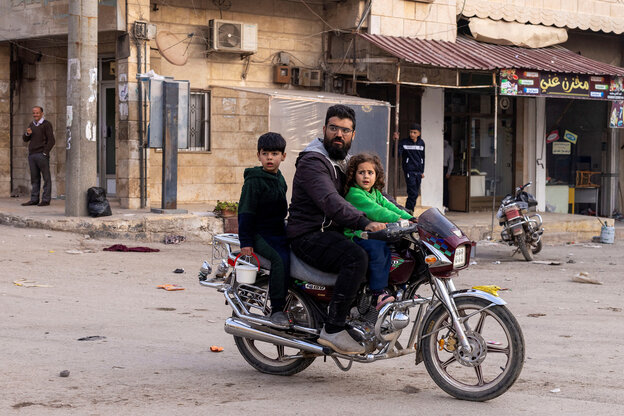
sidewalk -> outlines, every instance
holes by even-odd
[[[0,198],[0,224],[22,227],[29,227],[87,234],[92,237],[128,239],[149,242],[163,242],[165,235],[184,235],[188,241],[201,241],[210,243],[214,234],[223,233],[223,220],[212,213],[212,206],[204,205],[186,205],[177,207],[188,210],[188,214],[152,214],[149,209],[137,210],[120,209],[118,202],[111,202],[112,216],[96,218],[86,217],[65,217],[64,200],[52,200],[51,205],[46,207],[30,206],[23,207],[19,205],[28,198]],[[551,213],[540,213],[543,219],[544,234],[543,238],[545,243],[557,243],[591,241],[592,237],[600,235],[602,224],[594,217],[578,215]],[[492,219],[491,212],[478,212],[472,213],[450,212],[446,215],[473,240],[477,241],[487,238],[490,234]],[[615,221],[615,240],[624,238],[624,223]],[[499,240],[501,228],[495,218],[493,240]],[[610,227],[614,225],[614,219],[600,218],[604,223],[605,219]]]

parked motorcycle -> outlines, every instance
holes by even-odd
[[[533,255],[539,253],[542,249],[542,244],[541,237],[543,233],[542,223],[542,219],[540,215],[536,213],[528,215],[529,210],[537,205],[536,199],[530,194],[523,190],[533,183],[529,181],[527,184],[516,188],[513,195],[509,194],[504,197],[497,213],[499,223],[503,228],[501,232],[501,237],[503,241],[510,245],[514,245],[517,247],[516,252],[520,250],[527,262],[533,260]]]
[[[473,245],[463,232],[434,207],[420,215],[417,225],[405,221],[389,224],[384,231],[362,233],[363,238],[386,240],[392,246],[392,262],[389,283],[397,299],[376,311],[371,293],[366,284],[362,285],[347,320],[349,331],[366,349],[366,353],[350,355],[341,354],[316,342],[323,324],[327,317],[327,307],[338,275],[318,271],[292,255],[291,274],[293,281],[287,297],[286,311],[292,326],[286,330],[275,327],[269,319],[268,280],[269,265],[265,259],[259,258],[259,267],[233,250],[239,243],[237,234],[221,234],[214,237],[213,260],[222,259],[212,277],[210,264],[205,260],[199,274],[200,284],[222,292],[233,313],[225,322],[225,331],[233,336],[239,352],[250,365],[260,372],[277,375],[293,375],[305,369],[318,357],[330,357],[341,370],[348,371],[354,362],[367,363],[415,353],[415,364],[423,362],[429,374],[439,387],[456,398],[474,401],[485,401],[501,395],[513,385],[522,370],[525,353],[524,339],[520,326],[497,293],[472,289],[457,290],[453,282],[458,271],[468,267]],[[251,267],[257,267],[255,283],[242,283],[237,280]],[[403,332],[411,324],[407,341],[399,339]]]

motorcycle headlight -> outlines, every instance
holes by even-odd
[[[462,246],[457,247],[456,251],[455,251],[453,263],[454,268],[458,268],[464,266],[466,262],[466,246],[464,245],[460,245]]]

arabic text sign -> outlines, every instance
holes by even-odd
[[[571,154],[571,143],[569,142],[556,142],[552,143],[552,154],[564,155],[568,155]]]
[[[545,95],[570,96],[577,97],[585,97],[589,98],[590,94],[589,93],[590,89],[589,76],[583,75],[577,75],[553,73],[542,73],[540,81],[540,94]]]

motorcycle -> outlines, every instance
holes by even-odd
[[[434,207],[420,215],[417,224],[404,221],[388,224],[386,229],[376,232],[363,232],[362,238],[385,240],[391,245],[392,257],[389,285],[394,292],[395,300],[376,311],[371,293],[366,284],[361,287],[347,319],[347,326],[351,335],[366,348],[365,353],[349,355],[339,353],[317,342],[323,323],[327,318],[327,308],[337,276],[313,268],[291,254],[291,284],[285,309],[291,324],[287,330],[278,328],[269,320],[268,275],[270,268],[266,260],[258,256],[259,264],[243,258],[233,248],[239,243],[237,234],[219,234],[214,237],[213,262],[221,258],[212,277],[210,262],[204,261],[199,274],[199,283],[223,293],[226,303],[232,310],[232,317],[225,320],[224,331],[234,336],[235,343],[241,355],[255,370],[272,375],[292,375],[303,371],[318,357],[330,357],[341,370],[348,371],[354,362],[367,363],[414,354],[416,364],[423,362],[430,376],[442,390],[459,399],[474,401],[486,401],[501,395],[513,385],[522,370],[525,354],[524,338],[519,324],[495,290],[457,289],[452,281],[459,271],[469,266],[471,250],[474,245],[463,232]],[[240,278],[251,269],[256,273],[255,282]],[[399,336],[411,325],[406,342]]]
[[[533,183],[529,181],[527,184],[516,188],[513,194],[509,194],[504,197],[497,213],[497,217],[502,228],[501,235],[502,240],[508,244],[517,246],[516,250],[513,254],[519,251],[522,253],[526,261],[533,261],[533,255],[539,253],[542,249],[542,244],[541,237],[544,231],[542,217],[536,213],[528,215],[529,209],[537,205],[537,202],[532,195],[523,190]]]

